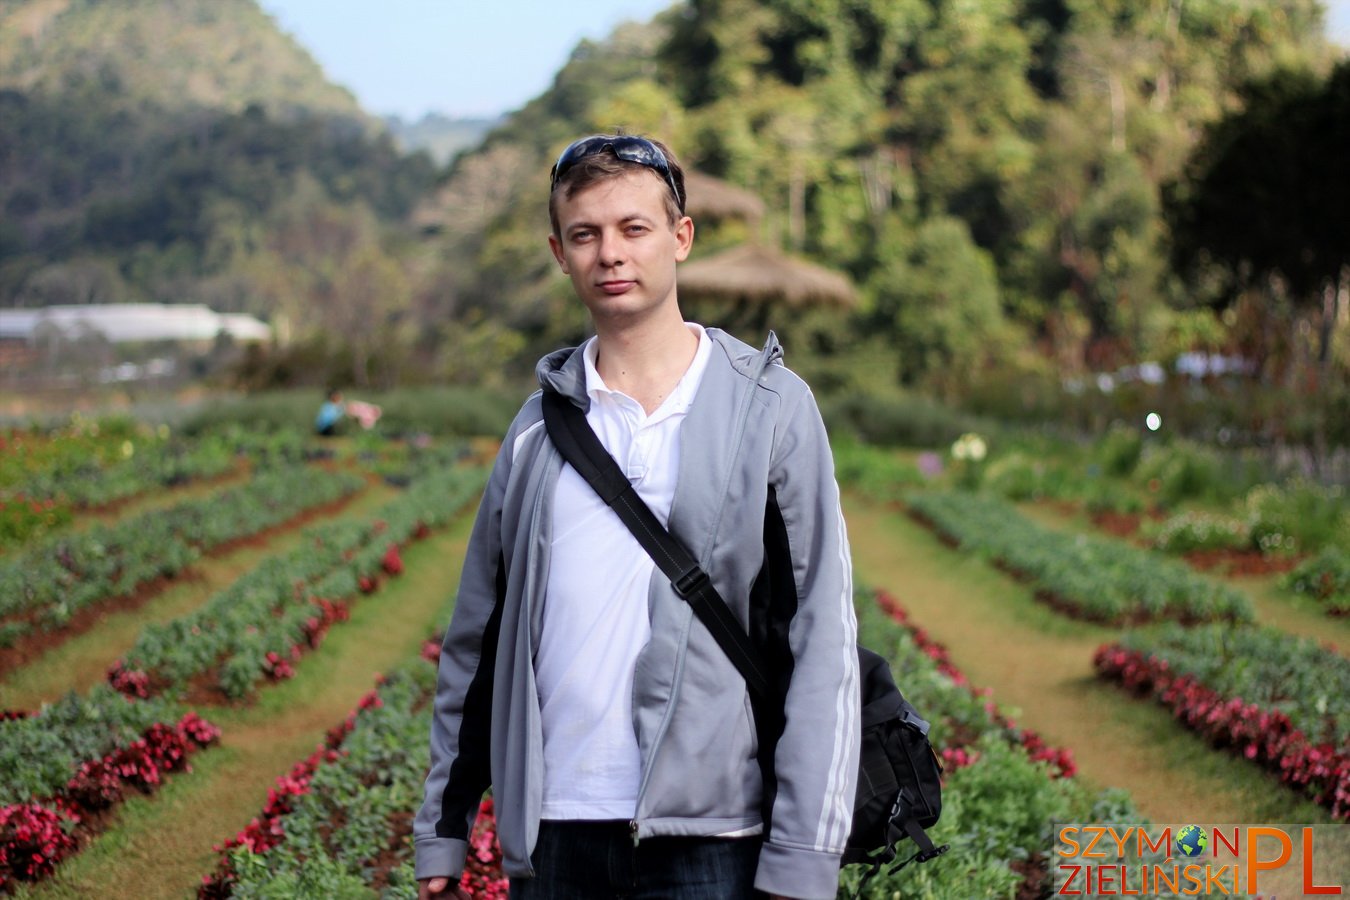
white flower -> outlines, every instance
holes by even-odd
[[[952,445],[951,452],[954,459],[961,460],[970,460],[974,462],[982,461],[987,456],[987,446],[984,440],[976,433],[967,433],[960,436]]]

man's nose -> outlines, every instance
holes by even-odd
[[[621,236],[616,232],[602,231],[600,238],[600,261],[602,265],[609,267],[620,265],[625,261],[626,253]]]

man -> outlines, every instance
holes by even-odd
[[[857,665],[849,552],[826,434],[809,388],[782,365],[774,338],[759,352],[720,331],[684,322],[677,301],[676,267],[690,253],[695,225],[684,213],[684,174],[666,146],[637,136],[601,135],[579,140],[564,150],[552,172],[550,248],[593,320],[595,338],[542,359],[537,370],[542,392],[558,392],[577,405],[654,513],[693,553],[786,686],[786,720],[775,749],[760,749],[754,714],[740,673],[619,519],[552,447],[542,421],[540,392],[528,399],[504,439],[471,536],[453,619],[442,647],[426,796],[414,827],[420,897],[465,896],[455,886],[481,793],[491,784],[512,898],[644,898],[834,897],[854,797],[859,735]]]

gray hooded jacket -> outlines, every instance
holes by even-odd
[[[757,889],[799,898],[835,897],[840,857],[850,830],[858,758],[859,696],[850,556],[826,432],[810,389],[781,363],[781,351],[773,335],[761,352],[711,327],[712,356],[681,429],[681,458],[668,527],[693,553],[775,671],[786,693],[786,721],[766,780],[757,761],[759,738],[746,687],[737,670],[658,569],[652,575],[649,604],[652,637],[637,658],[631,712],[643,765],[632,836],[708,836],[753,832],[762,827],[761,803],[771,809],[756,877]],[[456,876],[466,863],[467,841],[483,791],[491,784],[505,871],[509,877],[529,877],[540,816],[543,770],[540,714],[532,661],[539,634],[551,543],[551,505],[562,460],[545,433],[538,392],[523,405],[504,438],[470,538],[454,614],[442,646],[431,743],[431,766],[415,828],[416,877]],[[588,409],[582,355],[569,349],[547,355],[537,367],[540,385]]]

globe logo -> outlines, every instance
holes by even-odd
[[[1178,832],[1175,841],[1175,847],[1178,854],[1185,857],[1191,858],[1199,856],[1207,846],[1208,836],[1205,829],[1196,825],[1187,825]]]

